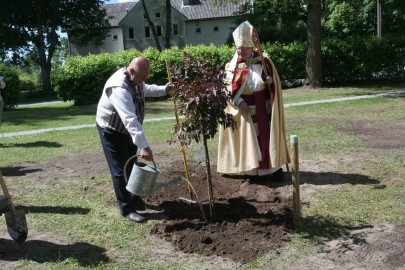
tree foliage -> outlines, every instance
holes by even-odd
[[[279,42],[286,43],[307,40],[308,46],[306,69],[306,85],[316,87],[321,85],[321,77],[320,44],[321,38],[330,38],[349,39],[353,37],[373,37],[377,34],[376,0],[281,0],[255,0],[246,2],[238,12],[239,17],[236,21],[237,26],[246,19],[255,26],[263,43],[270,42]],[[402,35],[405,28],[405,0],[379,0],[382,7],[382,35]],[[232,0],[218,0],[219,5],[228,2],[235,2]],[[319,30],[319,20],[322,24]],[[234,43],[229,39],[229,44]]]
[[[376,0],[364,0],[360,1],[356,0],[326,0],[323,9],[323,16],[324,36],[329,37],[348,38],[356,36],[360,36],[364,37],[375,36],[377,32],[377,11]],[[405,27],[405,1],[401,0],[380,0],[382,8],[382,29],[383,34],[399,35],[403,35],[403,30]]]
[[[225,74],[222,66],[216,64],[210,60],[208,55],[204,58],[194,59],[184,51],[184,65],[180,67],[176,66],[172,66],[171,71],[173,77],[173,81],[177,86],[177,90],[173,96],[174,102],[176,102],[179,115],[185,116],[181,123],[174,128],[176,136],[179,139],[186,145],[190,144],[192,140],[198,143],[202,139],[205,151],[208,191],[210,206],[210,213],[211,221],[215,220],[212,186],[209,156],[207,140],[214,137],[218,130],[219,124],[234,129],[236,128],[236,123],[233,119],[232,115],[225,112],[227,104],[231,97],[229,92],[226,91]]]
[[[208,139],[214,137],[218,130],[218,124],[231,127],[236,127],[231,114],[226,114],[224,110],[231,95],[226,90],[225,75],[223,67],[209,61],[209,55],[204,58],[196,59],[192,58],[188,53],[184,52],[184,67],[173,66],[171,73],[173,78],[173,82],[178,86],[178,90],[174,93],[173,98],[178,104],[179,114],[186,116],[180,126],[176,127],[176,133],[181,140],[188,145],[191,141],[200,142],[202,135],[206,135]]]
[[[102,8],[103,0],[98,0],[2,0],[0,3],[0,10],[2,10],[2,14],[0,18],[0,33],[1,47],[3,51],[11,51],[15,52],[21,49],[28,51],[34,50],[38,55],[38,59],[41,70],[44,90],[51,90],[51,85],[50,76],[52,64],[51,60],[58,46],[60,46],[60,40],[57,31],[64,30],[75,36],[75,42],[82,45],[90,43],[99,44],[104,38],[108,30],[109,25],[106,16],[106,11]]]
[[[262,42],[288,42],[306,39],[306,31],[308,16],[307,9],[310,2],[307,0],[257,0],[253,1],[247,1],[238,12],[241,17],[236,20],[237,26],[246,19],[256,27]],[[322,37],[328,37],[349,38],[355,36],[359,36],[368,37],[376,35],[377,19],[376,0],[321,0]],[[389,35],[402,35],[405,28],[405,1],[401,0],[380,0],[382,8],[382,33]],[[233,2],[230,0],[217,1],[222,4],[225,2]]]
[[[307,18],[306,9],[306,1],[302,0],[256,0],[254,1],[247,1],[237,13],[240,17],[236,21],[238,25],[247,19],[257,30],[262,42],[290,42],[294,40],[306,40],[306,22]]]

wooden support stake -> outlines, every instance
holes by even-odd
[[[187,180],[188,184],[188,189],[190,197],[190,200],[193,200],[193,194],[191,190],[191,183],[190,178],[187,161],[186,154],[184,146],[184,144],[181,140],[180,142],[181,146],[181,150],[180,148],[183,158],[183,163],[185,170]],[[177,100],[173,100],[173,104],[175,115],[177,127],[178,126],[180,125],[177,108],[176,101]],[[168,80],[171,84],[172,82],[171,73],[170,69],[170,65],[168,61],[166,59],[166,68],[168,76]]]
[[[192,204],[196,204],[197,202],[193,200],[182,197],[179,197],[179,200],[184,202],[190,205]]]
[[[298,136],[294,135],[293,134],[290,138],[291,144],[291,155],[293,160],[292,173],[293,195],[293,202],[294,224],[297,230],[298,228],[299,230],[301,223],[301,214],[300,191],[300,187],[299,166],[298,143]]]

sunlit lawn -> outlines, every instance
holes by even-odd
[[[53,208],[55,212],[34,211],[28,214],[29,229],[33,232],[85,244],[92,248],[93,252],[84,256],[72,254],[69,258],[60,260],[58,252],[47,255],[49,260],[45,263],[39,263],[24,257],[18,263],[18,269],[78,269],[87,268],[110,269],[128,269],[128,261],[142,269],[190,269],[187,265],[175,262],[159,262],[141,251],[140,245],[148,245],[148,224],[130,224],[120,217],[113,203],[114,199],[109,174],[89,179],[79,175],[75,178],[62,181],[53,180],[48,183],[38,183],[28,187],[25,178],[14,177],[10,186],[12,191],[24,190],[29,192],[13,194],[15,201],[32,209]],[[403,195],[405,191],[405,149],[386,150],[384,154],[362,162],[361,166],[353,166],[352,173],[385,185],[385,189],[376,189],[371,185],[356,185],[356,179],[337,187],[333,192],[320,192],[312,195],[318,202],[314,205],[303,205],[303,228],[282,250],[271,251],[244,269],[275,269],[275,262],[288,262],[315,250],[317,245],[328,235],[344,232],[350,224],[387,222],[405,224],[405,203]],[[309,159],[340,160],[344,157],[354,157],[359,153],[367,150],[367,145],[357,137],[345,131],[344,127],[357,121],[367,122],[402,121],[405,117],[405,98],[373,98],[368,99],[292,107],[285,109],[287,137],[293,134],[299,137],[299,150],[302,158]],[[101,148],[96,128],[94,126],[74,130],[54,131],[31,135],[11,137],[0,137],[1,156],[0,168],[10,167],[32,162],[55,158],[71,153],[79,154],[84,152],[100,156]],[[37,106],[20,107],[15,110],[5,112],[0,134],[19,131],[87,124],[95,124],[95,105],[75,107],[70,102]],[[400,87],[366,87],[313,90],[291,89],[283,91],[285,104],[305,101],[362,95],[404,89]],[[145,132],[151,144],[165,145],[173,137],[172,130],[175,120],[144,123]],[[147,119],[174,116],[171,102],[147,102]],[[217,137],[209,141],[210,155],[215,161],[217,150]],[[93,254],[100,251],[111,256],[109,261],[103,262]],[[197,149],[197,144],[192,144],[187,152],[190,160]],[[179,155],[178,151],[162,151],[163,155]]]

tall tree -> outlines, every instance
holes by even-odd
[[[272,42],[276,41],[281,42],[289,42],[297,40],[306,40],[306,23],[307,17],[306,0],[256,0],[254,1],[248,1],[241,6],[237,14],[241,16],[241,17],[235,21],[239,24],[246,20],[248,20],[257,30],[261,38],[261,42]]]
[[[0,20],[0,35],[1,45],[4,51],[9,51],[14,52],[20,49],[31,50],[37,52],[39,64],[41,69],[42,83],[43,90],[48,91],[52,90],[51,80],[52,58],[57,48],[60,44],[59,30],[68,30],[70,34],[75,37],[75,42],[81,45],[86,45],[89,43],[100,44],[107,34],[109,24],[106,16],[106,12],[102,7],[104,1],[98,0],[0,0],[0,7],[2,13]]]
[[[306,86],[317,88],[322,86],[321,65],[321,0],[308,0],[308,5],[307,10],[308,14],[307,25],[307,41],[308,49],[307,47],[306,66],[306,76],[304,84]]]
[[[172,30],[171,21],[171,1],[169,0],[165,0],[165,6],[166,20],[165,41],[165,49],[170,49],[171,46],[170,41],[171,34]],[[145,2],[145,0],[141,0],[144,11],[145,17],[147,19],[149,26],[150,27],[155,41],[156,47],[159,51],[163,51],[159,40],[157,34],[155,26],[153,22],[150,18]]]
[[[258,34],[265,37],[260,39],[264,42],[272,40],[270,36],[276,32],[275,29],[290,33],[292,32],[287,25],[293,25],[295,30],[299,30],[301,21],[305,22],[307,29],[307,43],[308,45],[306,63],[306,72],[305,85],[314,88],[321,87],[322,83],[321,68],[321,0],[257,0],[249,1],[241,10],[239,15],[243,15],[242,20],[248,18],[253,25],[258,29]],[[232,0],[216,0],[222,4],[225,2],[235,2]],[[267,29],[272,29],[273,33],[268,33]],[[260,22],[264,20],[264,23]]]
[[[166,24],[165,41],[165,47],[166,49],[170,49],[171,46],[170,41],[171,34],[172,30],[171,9],[171,4],[170,0],[165,0],[166,8]]]
[[[150,18],[145,2],[145,0],[141,0],[141,1],[144,11],[145,18],[146,18],[150,27],[155,41],[156,47],[159,51],[162,51],[162,49],[157,35],[155,26],[153,22]]]
[[[325,4],[324,29],[324,37],[333,36],[331,37],[346,38],[353,36],[361,36],[366,37],[375,36],[377,33],[377,0],[364,0],[360,1],[356,0],[327,0]],[[380,0],[382,8],[382,31],[383,35],[403,35],[405,27],[405,1],[401,0]]]
[[[262,0],[246,1],[239,12],[240,19],[236,20],[236,25],[247,19],[257,28],[262,42],[274,41],[289,42],[293,40],[302,40],[306,37],[308,47],[306,61],[306,72],[305,85],[311,87],[322,87],[321,72],[321,38],[330,36],[345,39],[355,36],[376,36],[376,0]],[[402,35],[405,28],[405,0],[380,0],[382,7],[382,35]],[[239,2],[234,0],[214,0],[218,6],[231,2]],[[306,34],[301,30],[306,29]]]

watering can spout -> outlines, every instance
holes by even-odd
[[[159,189],[160,188],[168,186],[174,183],[182,180],[182,177],[178,176],[180,177],[176,177],[172,179],[164,181],[156,182],[154,189],[155,190]]]

